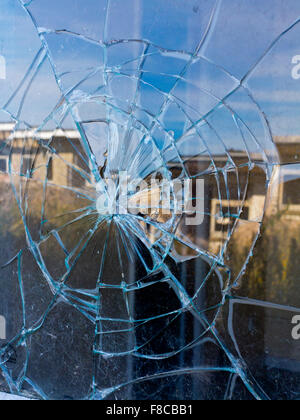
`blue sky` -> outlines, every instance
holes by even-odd
[[[296,26],[276,43],[263,60],[259,61],[273,41],[300,16],[300,0],[223,0],[219,5],[213,30],[200,52],[203,56],[214,64],[210,67],[202,62],[196,63],[189,76],[188,83],[182,82],[177,89],[177,94],[193,105],[204,110],[209,109],[211,99],[201,93],[198,89],[205,86],[212,95],[221,96],[233,86],[223,70],[240,80],[254,65],[259,63],[246,83],[255,98],[268,118],[274,135],[300,135],[300,81],[292,78],[292,58],[300,53],[300,25]],[[90,39],[109,41],[121,39],[145,39],[166,49],[194,52],[205,32],[215,1],[209,0],[110,0],[109,7],[106,0],[32,0],[28,8],[39,27],[50,29],[63,29],[82,34]],[[0,54],[6,57],[7,65],[7,81],[0,80],[0,104],[3,106],[31,63],[41,45],[34,26],[17,0],[1,0],[0,25]],[[57,64],[63,69],[82,69],[95,66],[98,61],[100,66],[103,59],[103,50],[90,43],[55,35],[51,39],[51,47],[57,57]],[[60,94],[56,86],[49,64],[45,62],[41,69],[39,77],[33,84],[23,117],[34,125],[39,124],[59,99]],[[158,56],[154,49],[152,68],[149,58],[147,80],[151,80],[164,91],[171,79],[157,76],[158,71],[173,75],[186,65],[187,56],[183,54],[177,59]],[[253,104],[243,92],[230,98],[230,104],[248,120],[250,125],[255,123]],[[112,60],[122,63],[127,56],[132,59],[134,51],[128,52],[124,47],[117,49]],[[150,88],[144,87],[144,101],[150,108],[155,106],[155,96]],[[168,115],[170,129],[181,130],[177,115]],[[118,84],[119,95],[126,99],[127,81]],[[223,123],[223,134],[230,136],[232,128],[225,117]],[[0,122],[8,117],[0,112]],[[160,59],[156,62],[156,75],[154,69],[156,56]],[[132,50],[138,51],[136,44]]]

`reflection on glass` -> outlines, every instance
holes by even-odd
[[[39,399],[299,399],[300,369],[297,316],[300,312],[298,285],[300,241],[300,131],[297,105],[300,98],[299,69],[299,1],[272,0],[272,14],[267,1],[238,2],[191,0],[51,0],[2,0],[0,58],[0,232],[0,277],[2,294],[0,300],[0,385],[2,391]]]

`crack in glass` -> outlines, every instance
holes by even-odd
[[[179,399],[209,382],[210,397],[218,383],[226,383],[223,398],[231,399],[238,388],[249,398],[268,399],[268,394],[257,380],[240,349],[234,328],[234,309],[236,305],[276,308],[275,304],[237,296],[261,231],[266,210],[278,184],[278,172],[282,166],[278,150],[266,113],[252,89],[256,72],[276,47],[299,24],[298,20],[282,30],[240,75],[211,58],[211,47],[223,12],[224,1],[187,1],[191,16],[204,15],[195,43],[195,35],[184,47],[181,34],[166,43],[146,28],[144,34],[133,22],[144,2],[132,1],[131,26],[113,30],[114,19],[120,19],[117,1],[90,1],[82,8],[82,27],[79,19],[62,21],[62,12],[40,0],[16,1],[19,15],[31,25],[35,41],[26,68],[18,69],[22,76],[9,92],[0,112],[6,123],[2,130],[0,170],[10,178],[1,188],[10,235],[14,235],[14,247],[4,252],[3,270],[14,279],[16,321],[10,338],[0,351],[0,367],[9,392],[40,399],[111,399],[165,395],[170,392]],[[48,357],[55,365],[56,358],[62,358],[64,366],[69,364],[75,391],[71,396],[64,379],[53,394],[49,383],[39,375],[47,370]],[[201,202],[201,207],[183,207],[176,188],[186,182],[191,184],[192,194],[188,199],[189,203]],[[244,236],[244,256],[235,264],[232,244],[238,235]],[[120,204],[123,173],[128,182],[125,198],[131,207],[129,211]],[[84,25],[85,13],[90,7],[97,21]],[[57,373],[49,373],[52,382],[66,371],[58,362]],[[40,107],[39,124],[30,111]],[[253,207],[250,202],[253,195],[260,196]],[[213,226],[215,242],[208,241]],[[198,180],[203,181],[203,188],[195,188]],[[113,195],[108,190],[108,182],[113,184]],[[213,355],[218,350],[222,356],[214,360]],[[75,330],[80,331],[80,338],[74,340]],[[14,202],[13,210],[8,209],[9,202]],[[38,367],[37,359],[45,360]],[[167,12],[172,2],[166,2]],[[252,193],[258,185],[259,193]],[[108,202],[115,208],[108,210]]]

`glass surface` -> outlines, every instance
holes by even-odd
[[[300,112],[300,2],[296,0],[1,0],[0,26],[0,391],[40,399],[152,400],[251,399],[299,400],[300,396]]]

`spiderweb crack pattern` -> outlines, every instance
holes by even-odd
[[[238,287],[259,236],[270,184],[279,160],[268,122],[260,105],[253,97],[247,83],[269,50],[240,79],[205,56],[205,51],[216,26],[222,1],[212,2],[207,22],[195,48],[176,50],[143,38],[111,39],[109,31],[110,19],[117,2],[103,2],[103,30],[100,40],[87,32],[82,33],[58,27],[43,26],[37,0],[19,2],[39,37],[40,48],[20,82],[2,109],[14,124],[10,134],[1,145],[1,151],[9,157],[8,175],[24,230],[24,244],[5,265],[5,269],[13,271],[18,280],[20,317],[18,330],[1,351],[1,370],[11,392],[47,399],[58,395],[67,398],[63,388],[52,394],[47,384],[37,380],[32,357],[39,357],[42,340],[61,340],[60,335],[74,333],[63,328],[64,323],[85,332],[82,341],[68,344],[68,351],[77,350],[69,367],[75,376],[84,368],[90,378],[88,387],[80,385],[72,397],[91,399],[129,398],[137,385],[141,389],[154,381],[158,392],[179,378],[194,377],[201,383],[207,375],[224,378],[227,385],[226,398],[230,398],[238,380],[255,399],[269,398],[253,377],[236,344],[233,333],[223,323],[232,288]],[[138,214],[98,214],[99,186],[109,178],[119,185],[121,171],[128,172],[130,180],[143,179],[146,185],[137,198],[154,194],[148,181],[152,178],[167,180],[171,188],[171,200],[167,213],[161,218],[164,202],[159,198],[156,211],[140,206]],[[205,189],[202,197],[191,197],[204,201],[201,227],[188,226],[190,213],[176,207],[175,181],[204,180]],[[57,99],[43,120],[37,125],[27,120],[24,111],[39,86],[39,77],[45,73],[57,91]],[[245,258],[236,272],[231,267],[230,243],[245,226],[252,234]],[[246,217],[250,189],[258,173],[261,180],[263,199],[255,214]],[[219,242],[214,248],[210,247],[203,231],[212,223],[219,225]],[[201,359],[202,348],[222,351],[223,359],[217,365]],[[33,297],[28,304],[29,289],[34,283],[39,297],[43,293],[42,307],[32,309]],[[209,207],[206,200],[212,190],[217,191],[213,207]],[[241,98],[251,112],[251,121],[239,106]],[[11,351],[18,352],[17,363],[10,367]],[[54,329],[53,312],[61,322]],[[29,269],[35,272],[35,281],[27,274]],[[163,184],[159,184],[158,193],[161,198]],[[190,276],[197,266],[199,275]],[[129,196],[136,207],[137,197]],[[57,344],[57,359],[62,345]],[[40,335],[45,329],[48,337]]]

